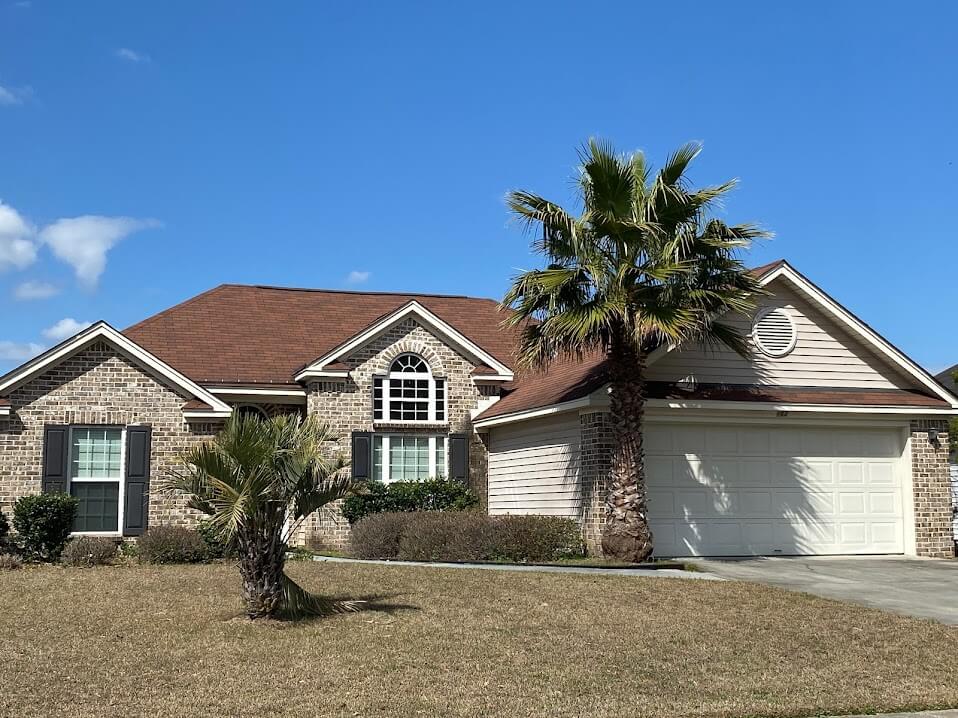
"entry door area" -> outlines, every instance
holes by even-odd
[[[898,428],[801,427],[758,424],[726,425],[660,422],[647,427],[645,436],[650,518],[658,556],[812,555],[817,554],[891,554],[904,552],[903,455],[904,437]]]

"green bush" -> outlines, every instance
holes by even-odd
[[[172,526],[159,526],[147,530],[138,540],[138,553],[141,561],[153,564],[166,564],[197,563],[206,560],[209,556],[206,544],[198,531],[184,527]]]
[[[48,561],[58,560],[72,529],[78,505],[78,500],[64,493],[44,493],[21,497],[14,505],[14,518],[13,523],[26,556],[34,559]]]
[[[61,560],[65,565],[76,567],[87,567],[110,564],[116,557],[118,550],[117,540],[108,537],[80,536],[70,540],[62,551]]]
[[[492,516],[471,512],[401,512],[377,514],[361,519],[353,526],[350,538],[350,552],[353,557],[429,561],[478,561],[501,560],[516,562],[547,562],[568,556],[585,554],[579,525],[572,519],[538,516]]]
[[[209,520],[205,519],[199,522],[196,529],[206,546],[208,559],[220,559],[237,556],[237,552],[236,548],[230,545],[228,541],[224,540],[220,531],[219,532]]]
[[[378,513],[394,512],[433,511],[463,511],[479,505],[479,497],[461,482],[441,478],[418,481],[398,481],[387,484],[380,482],[370,482],[363,493],[352,495],[344,500],[342,510],[344,517],[352,524],[367,516]]]

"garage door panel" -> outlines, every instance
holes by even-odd
[[[657,554],[702,555],[902,553],[904,532],[901,468],[902,439],[897,429],[863,429],[733,425],[720,427],[672,426],[672,439],[657,438],[660,453],[648,452],[650,520],[656,538]],[[704,449],[696,453],[686,448],[704,436]]]

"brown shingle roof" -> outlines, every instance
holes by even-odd
[[[208,404],[198,400],[190,400],[181,407],[183,411],[212,411],[212,407]]]
[[[504,364],[512,367],[515,331],[499,329],[503,316],[494,300],[458,296],[373,293],[299,289],[224,284],[125,329],[124,334],[196,382],[289,383],[300,369],[411,301],[416,301]]]
[[[0,407],[4,407],[12,405],[11,404],[9,400],[2,398],[0,398]]]

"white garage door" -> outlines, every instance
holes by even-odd
[[[662,423],[648,427],[645,433],[651,523],[658,555],[698,556],[904,553],[904,530],[902,492],[902,463],[903,439],[898,429],[805,428],[758,425],[722,426]]]

